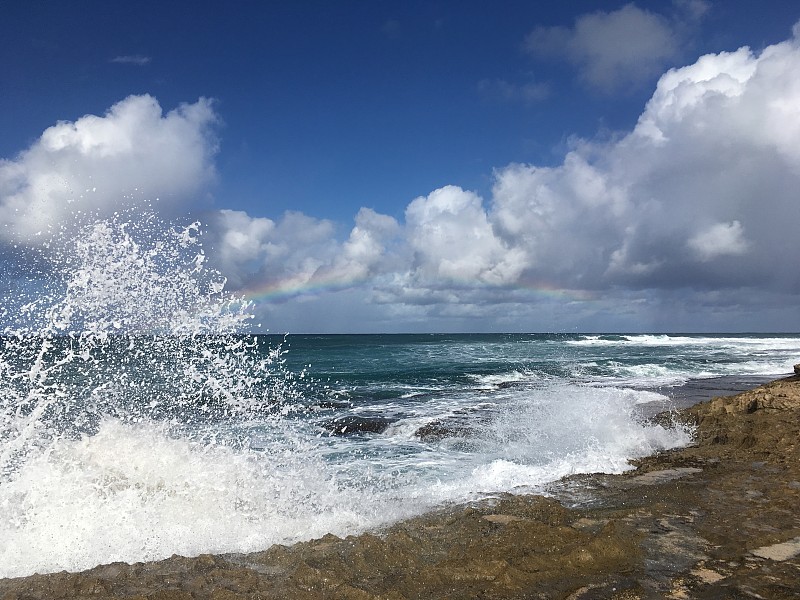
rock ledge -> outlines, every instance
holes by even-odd
[[[290,547],[277,546],[256,554],[170,558],[156,563],[106,565],[81,573],[64,573],[0,580],[0,600],[17,600],[43,598],[230,599],[243,598],[393,600],[428,598],[561,598],[565,599],[734,598],[800,598],[800,423],[800,377],[794,376],[730,397],[712,399],[681,412],[678,419],[696,425],[696,445],[636,461],[637,470],[619,476],[595,475],[569,478],[552,487],[552,497],[503,495],[469,506],[452,507],[398,524],[383,531],[340,539],[332,535]]]

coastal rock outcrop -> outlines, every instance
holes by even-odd
[[[635,461],[636,470],[620,475],[586,475],[567,478],[549,488],[549,497],[504,494],[465,506],[448,507],[379,531],[343,539],[331,535],[289,547],[277,546],[254,554],[170,558],[156,563],[106,565],[81,573],[61,573],[0,580],[0,600],[52,598],[244,598],[390,600],[429,598],[656,599],[768,598],[776,600],[800,597],[800,454],[800,376],[792,376],[734,396],[709,400],[680,412],[679,419],[696,427],[696,445]]]
[[[796,442],[792,423],[800,412],[800,396],[797,391],[800,377],[796,375],[769,383],[752,390],[729,397],[719,397],[684,410],[687,420],[697,426],[696,435],[697,442],[701,445],[723,444],[740,447],[755,453],[794,452]]]

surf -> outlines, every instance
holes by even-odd
[[[330,534],[342,536],[376,528],[447,503],[462,502],[502,492],[530,492],[559,477],[576,472],[626,470],[629,458],[688,443],[689,433],[646,423],[637,408],[645,397],[635,390],[593,387],[572,378],[559,338],[482,340],[401,336],[375,345],[369,336],[330,345],[311,338],[305,348],[250,333],[252,308],[247,299],[227,290],[224,275],[209,266],[200,223],[170,224],[151,214],[120,214],[56,234],[36,261],[37,268],[4,300],[6,323],[0,344],[0,530],[0,577],[89,568],[101,563],[155,560],[173,555],[253,551]],[[380,423],[381,427],[329,427],[335,421]],[[535,364],[523,365],[523,353],[533,353]],[[425,427],[438,432],[436,436],[421,435]]]

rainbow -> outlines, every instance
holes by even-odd
[[[264,282],[259,285],[251,286],[239,291],[247,300],[257,303],[281,303],[300,296],[317,296],[329,293],[340,291],[368,283],[369,278],[360,278],[346,279],[339,277],[315,277],[310,280],[300,281],[296,278]]]

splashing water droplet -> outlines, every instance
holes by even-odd
[[[5,297],[0,315],[5,323],[0,342],[0,503],[9,517],[1,522],[0,577],[36,569],[85,568],[101,560],[86,538],[88,524],[127,521],[145,532],[121,531],[114,536],[122,550],[108,559],[141,560],[210,546],[209,535],[179,535],[176,531],[193,527],[180,515],[194,510],[192,519],[221,519],[220,510],[235,512],[236,497],[250,497],[262,483],[236,483],[248,469],[253,477],[265,466],[248,458],[249,431],[241,424],[257,419],[262,423],[279,420],[296,398],[292,375],[285,370],[281,347],[268,347],[256,337],[242,333],[250,319],[248,302],[226,290],[223,276],[204,265],[199,222],[183,227],[167,226],[154,215],[143,215],[134,220],[123,214],[78,228],[76,236],[67,228],[45,246],[25,249],[24,262],[33,267]],[[230,464],[231,475],[217,474],[221,483],[204,482],[209,475],[192,471],[221,469]],[[153,453],[159,448],[183,456],[183,463],[164,464],[165,457]],[[229,504],[216,509],[191,504],[196,501]],[[142,542],[142,536],[155,535],[161,542]],[[159,509],[161,523],[148,523]],[[182,506],[174,500],[189,493]]]

